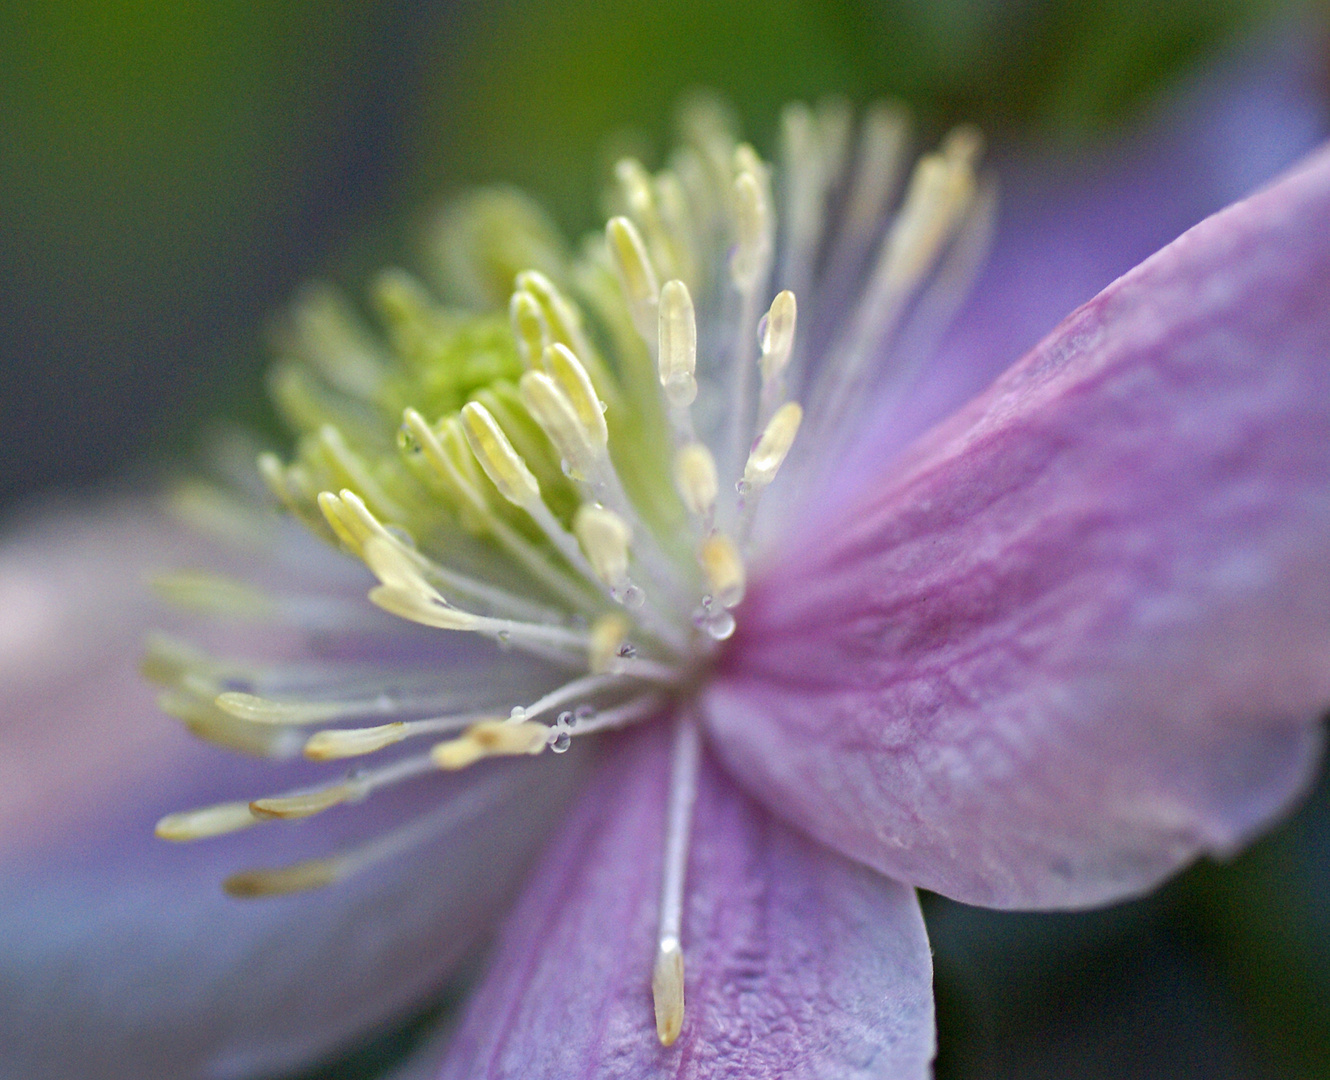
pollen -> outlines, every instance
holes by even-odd
[[[674,723],[656,957],[642,957],[662,1045],[686,1038],[687,856],[703,737],[691,703],[743,620],[743,602],[763,563],[789,546],[796,517],[825,505],[861,413],[902,389],[978,264],[992,225],[992,186],[976,169],[982,141],[973,129],[957,129],[907,173],[907,123],[895,107],[871,106],[859,123],[841,100],[786,109],[774,165],[738,137],[726,108],[698,98],[681,115],[679,146],[658,171],[627,158],[614,167],[608,195],[613,217],[573,251],[530,200],[511,191],[477,193],[446,212],[432,231],[425,277],[390,268],[373,281],[366,310],[327,286],[304,291],[280,332],[272,394],[296,436],[289,460],[263,453],[257,471],[277,507],[363,575],[349,593],[350,572],[304,591],[285,581],[312,559],[293,556],[278,528],[232,495],[194,484],[176,502],[191,521],[284,567],[264,587],[196,571],[161,576],[155,588],[171,602],[214,617],[291,627],[310,641],[312,660],[230,660],[158,637],[143,664],[168,709],[205,740],[264,758],[367,763],[318,783],[167,815],[156,830],[167,841],[203,840],[350,809],[386,789],[462,770],[493,771],[493,758],[539,758],[529,768],[555,768],[575,744],[629,724]],[[223,883],[228,894],[252,899],[327,887],[482,816],[507,789],[456,799],[343,850],[278,867],[241,870]],[[450,659],[465,635],[488,641],[495,664],[479,677]]]

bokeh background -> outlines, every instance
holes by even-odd
[[[1323,6],[1271,0],[729,0],[723,3],[612,4],[565,0],[246,4],[207,0],[54,0],[43,5],[5,5],[0,21],[0,520],[98,485],[143,483],[197,451],[200,430],[234,420],[277,435],[263,393],[265,324],[301,281],[317,273],[353,283],[385,259],[410,261],[414,225],[442,194],[479,181],[510,180],[536,193],[572,233],[597,223],[599,182],[614,147],[662,145],[676,97],[697,84],[720,88],[736,103],[755,142],[767,148],[781,101],[839,91],[861,101],[885,93],[905,99],[927,132],[960,118],[979,121],[1001,154],[1071,161],[1102,155],[1205,66],[1269,48],[1294,24],[1305,42],[1328,23]],[[1149,899],[1082,916],[1004,916],[926,898],[936,957],[941,1043],[938,1078],[1147,1077],[1330,1078],[1330,789],[1324,781],[1296,816],[1231,864],[1200,866]],[[420,1040],[446,1003],[439,1003],[308,1079],[377,1076]]]

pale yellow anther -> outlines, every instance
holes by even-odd
[[[697,358],[697,336],[694,306],[687,286],[680,280],[671,280],[664,285],[660,294],[658,318],[658,366],[660,382],[671,405],[677,408],[686,408],[695,400],[697,393],[695,374]]]
[[[654,311],[659,295],[658,280],[641,236],[631,221],[623,217],[614,217],[607,224],[606,233],[610,255],[630,310],[640,332],[645,332],[654,320]]]
[[[226,713],[245,721],[266,724],[306,724],[322,722],[340,715],[345,708],[340,702],[277,701],[242,692],[229,691],[219,694],[215,699],[215,704]]]
[[[329,491],[319,492],[316,502],[325,519],[339,540],[348,550],[357,555],[361,553],[364,532],[355,518],[344,510],[340,497]]]
[[[329,886],[339,880],[349,869],[345,860],[335,857],[303,861],[286,867],[245,871],[231,876],[224,881],[223,888],[228,895],[239,898],[255,898],[290,894]]]
[[[284,506],[291,509],[291,494],[286,481],[286,469],[278,455],[271,452],[262,452],[257,459],[257,465],[260,476],[274,497]]]
[[[768,381],[782,373],[789,361],[794,341],[797,311],[795,293],[785,289],[775,297],[762,325],[760,365],[763,379]]]
[[[544,372],[527,371],[519,382],[519,392],[524,405],[549,438],[575,478],[585,479],[594,467],[601,450],[592,441],[582,424],[573,405],[552,378]]]
[[[597,674],[607,671],[620,656],[620,651],[626,643],[629,626],[624,618],[616,614],[607,614],[597,619],[590,629],[590,643],[588,651],[588,665],[591,672]]]
[[[405,723],[399,721],[374,727],[355,729],[333,729],[317,732],[306,741],[303,751],[306,758],[319,761],[340,759],[370,754],[401,741],[407,737],[408,729]]]
[[[416,590],[387,586],[380,586],[370,590],[368,597],[372,603],[389,613],[417,623],[439,629],[467,631],[476,629],[478,621],[476,616],[449,606],[438,595],[426,596]]]
[[[950,236],[965,207],[969,204],[974,192],[974,176],[967,154],[979,150],[962,128],[953,145],[942,152],[924,156],[917,164],[900,212],[889,236],[884,251],[886,280],[898,288],[907,288],[925,275]]]
[[[424,596],[433,598],[439,595],[425,580],[416,564],[402,546],[388,535],[377,535],[366,538],[363,550],[363,558],[369,568],[384,586],[417,592]]]
[[[544,274],[534,270],[527,270],[518,274],[515,283],[517,289],[531,294],[540,304],[548,327],[550,340],[564,343],[579,356],[588,356],[589,344],[586,338],[579,311]]]
[[[440,770],[452,771],[467,767],[488,757],[503,756],[537,755],[544,750],[548,742],[549,728],[542,724],[530,721],[515,723],[499,720],[488,720],[475,723],[462,736],[436,744],[430,751],[431,759]]]
[[[982,132],[978,127],[968,124],[961,124],[950,130],[944,139],[941,148],[942,155],[954,164],[973,169],[983,152],[985,140]]]
[[[277,614],[278,608],[274,601],[258,589],[230,579],[205,573],[177,572],[157,576],[151,582],[152,587],[164,599],[179,606],[218,615],[257,619],[267,618]]]
[[[677,938],[667,938],[660,941],[652,973],[652,991],[657,1033],[661,1044],[668,1047],[674,1043],[680,1034],[684,1017],[684,970],[682,949]]]
[[[585,503],[578,510],[574,519],[574,530],[583,551],[599,579],[612,588],[621,588],[627,583],[631,530],[619,515],[597,504]]]
[[[637,159],[625,158],[618,161],[615,166],[615,177],[626,205],[630,211],[636,215],[650,214],[654,212],[654,200],[652,192],[650,175]]]
[[[771,483],[789,451],[796,436],[802,419],[802,408],[797,402],[787,402],[774,412],[748,458],[744,468],[743,481],[750,489],[761,488]]]
[[[736,605],[742,600],[746,586],[746,570],[740,554],[733,541],[723,533],[714,533],[703,541],[699,549],[699,562],[706,576],[712,593],[721,604],[728,608]]]
[[[160,819],[155,827],[155,835],[161,839],[177,842],[185,842],[228,834],[253,826],[261,820],[252,813],[247,802],[230,802],[194,810],[169,814]]]
[[[736,287],[744,291],[754,288],[767,269],[772,245],[772,210],[765,167],[752,149],[745,144],[737,148],[735,154],[736,174],[733,187],[736,242],[730,263],[731,278]]]
[[[605,417],[605,409],[585,368],[573,352],[563,343],[554,343],[543,352],[543,364],[547,372],[572,405],[592,444],[601,450],[607,445],[608,433]]]
[[[296,819],[312,816],[362,795],[361,789],[349,782],[295,795],[260,798],[249,802],[249,808],[258,818]]]
[[[704,518],[713,511],[718,493],[718,478],[714,458],[707,446],[699,441],[681,447],[675,456],[674,475],[676,487],[686,506],[692,514]]]
[[[515,505],[524,507],[539,499],[540,491],[538,482],[489,411],[477,402],[468,402],[461,411],[461,422],[467,443],[484,471],[504,498]]]
[[[529,370],[538,363],[545,347],[550,343],[550,331],[539,301],[529,292],[521,289],[512,295],[509,308],[510,320],[520,359],[524,367]]]

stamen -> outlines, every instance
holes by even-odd
[[[511,780],[496,778],[492,783],[480,784],[444,803],[440,809],[383,834],[362,845],[332,856],[301,861],[285,867],[256,869],[233,875],[224,882],[223,888],[230,895],[241,898],[257,898],[310,890],[334,884],[377,863],[402,853],[482,814],[511,792]]]
[[[681,943],[684,887],[693,807],[695,801],[700,760],[700,739],[695,719],[686,711],[678,721],[672,750],[667,812],[658,940],[652,978],[653,999],[658,1037],[664,1046],[672,1045],[680,1033],[684,1016],[684,969]]]
[[[769,485],[774,479],[790,448],[798,431],[802,418],[802,408],[795,402],[788,402],[776,410],[749,456],[744,469],[743,482],[749,492],[755,492]]]
[[[794,343],[797,309],[796,294],[789,290],[784,290],[775,297],[766,315],[759,324],[760,350],[759,363],[762,385],[758,419],[758,427],[765,426],[783,399],[785,392],[783,374],[790,360]]]
[[[223,889],[229,896],[248,899],[292,894],[327,887],[347,876],[350,868],[344,859],[335,857],[306,860],[286,867],[249,870],[232,875],[223,882]]]
[[[549,729],[546,725],[532,722],[512,723],[500,720],[490,720],[476,723],[461,737],[436,744],[430,752],[431,759],[438,768],[449,771],[460,770],[488,757],[503,756],[535,755],[542,752],[548,743]]]
[[[631,530],[618,515],[602,506],[588,503],[579,508],[574,521],[574,531],[598,578],[613,590],[616,596],[622,595],[631,586],[628,579],[629,545],[632,538]]]
[[[478,402],[468,402],[461,411],[462,425],[467,441],[479,464],[503,497],[511,503],[523,508],[540,499],[540,485],[488,410]]]
[[[699,550],[699,560],[715,597],[726,608],[735,607],[743,598],[746,582],[746,573],[742,559],[734,543],[722,533],[713,533],[702,544]]]
[[[624,618],[615,614],[601,616],[592,626],[588,651],[588,666],[592,673],[605,672],[620,655],[620,650],[625,648],[629,626]]]
[[[169,814],[159,820],[154,831],[158,838],[175,842],[186,842],[223,835],[242,830],[260,823],[246,802],[230,802],[200,809]]]
[[[656,310],[659,296],[658,280],[641,237],[633,223],[628,218],[616,217],[607,222],[606,233],[610,254],[635,326],[642,337],[650,343],[657,328]]]
[[[513,293],[510,303],[510,319],[520,358],[525,369],[529,371],[537,364],[550,339],[550,332],[540,305],[532,294],[524,290],[519,290]]]
[[[351,783],[343,783],[311,791],[288,796],[267,797],[254,800],[248,805],[250,809],[258,818],[295,819],[309,817],[358,797],[364,792],[356,785]]]
[[[676,487],[690,513],[702,520],[709,528],[718,492],[718,480],[714,458],[705,444],[695,442],[682,447],[676,455],[674,472]]]
[[[672,410],[684,410],[693,403],[697,395],[695,372],[697,360],[697,335],[693,303],[686,285],[680,280],[670,280],[662,288],[659,301],[658,364],[660,381]]]
[[[312,760],[325,761],[367,755],[404,740],[411,733],[407,722],[398,721],[393,723],[367,728],[341,730],[333,729],[317,732],[306,741],[303,752],[306,757]]]

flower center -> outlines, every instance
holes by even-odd
[[[961,128],[914,168],[894,215],[889,212],[904,177],[905,126],[897,111],[873,108],[856,128],[845,104],[785,111],[778,173],[735,137],[723,108],[697,103],[684,115],[682,143],[668,169],[654,175],[630,159],[616,166],[613,197],[620,212],[572,259],[532,205],[511,191],[477,194],[440,222],[434,248],[446,284],[489,311],[465,314],[440,306],[426,287],[400,270],[382,275],[373,291],[388,343],[363,328],[353,309],[330,291],[312,292],[298,305],[273,382],[278,403],[301,435],[291,464],[264,454],[259,470],[281,504],[323,539],[361,559],[377,580],[368,598],[383,611],[430,628],[481,635],[531,662],[531,678],[459,695],[444,677],[313,679],[302,695],[250,668],[215,661],[161,640],[152,646],[146,668],[168,688],[163,703],[205,737],[280,757],[299,752],[319,762],[375,755],[426,736],[428,748],[311,788],[169,815],[157,825],[160,837],[186,841],[322,812],[431,771],[455,771],[492,757],[565,752],[576,738],[674,712],[676,718],[654,988],[659,1038],[672,1043],[683,1020],[683,881],[701,741],[690,703],[721,643],[733,634],[752,563],[779,546],[783,511],[817,494],[836,462],[862,404],[904,384],[912,353],[946,317],[977,263],[991,219],[991,191],[974,183],[978,137]],[[234,895],[270,895],[325,885],[426,839],[468,810],[452,804],[342,855],[235,875],[225,885]],[[159,585],[179,602],[286,619],[309,630],[329,609],[212,578],[176,574]],[[894,369],[876,362],[890,345]]]

